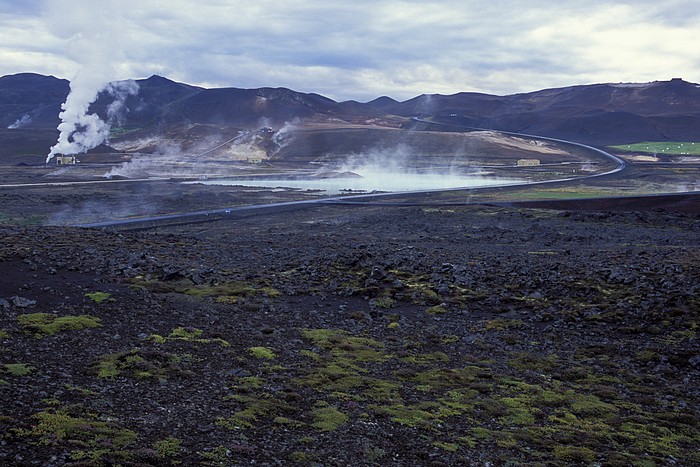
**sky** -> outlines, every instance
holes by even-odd
[[[679,77],[694,83],[700,82],[700,9],[696,0],[585,0],[438,0],[355,0],[351,1],[313,0],[199,0],[0,0],[0,76],[28,71],[72,80],[82,75],[102,81],[147,78],[155,73],[176,81],[206,87],[284,87],[303,92],[314,92],[338,101],[353,100],[364,102],[385,95],[401,101],[422,94],[476,92],[503,95],[581,84],[631,82],[640,83]]]

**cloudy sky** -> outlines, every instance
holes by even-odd
[[[201,0],[0,0],[0,75],[33,72],[71,79],[80,74],[106,80],[145,78],[155,73],[177,81],[208,87],[285,87],[304,92],[315,92],[334,99],[366,101],[385,94],[401,101],[423,93],[450,94],[466,90],[502,95],[570,85],[609,82],[646,82],[681,77],[690,82],[700,82],[700,10],[696,0],[527,0],[354,0],[350,1],[314,0]]]

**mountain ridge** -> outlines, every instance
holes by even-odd
[[[246,89],[233,87],[205,88],[177,82],[154,74],[150,78],[135,80],[139,87],[138,94],[126,97],[121,127],[139,128],[187,122],[245,128],[280,126],[291,120],[315,120],[365,123],[392,118],[395,126],[411,117],[431,118],[435,121],[455,125],[528,133],[599,145],[619,144],[645,140],[700,139],[700,86],[677,78],[646,83],[607,83],[569,86],[501,96],[474,92],[462,92],[449,95],[437,94],[423,94],[401,102],[384,95],[368,102],[347,101],[339,102],[316,93],[304,93],[281,87],[266,87]],[[55,77],[30,73],[0,76],[0,128],[55,129],[59,122],[58,114],[69,90],[69,82]],[[106,110],[113,98],[103,91],[90,109],[106,119]]]

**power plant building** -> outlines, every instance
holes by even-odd
[[[519,159],[517,162],[517,166],[536,166],[540,165],[540,160],[538,159]]]
[[[55,156],[56,164],[57,165],[75,165],[78,161],[75,155],[64,155],[58,154]]]

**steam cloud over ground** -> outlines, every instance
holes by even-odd
[[[97,115],[89,112],[90,105],[103,89],[116,98],[108,110],[108,120],[118,119],[125,97],[138,91],[138,85],[133,81],[123,81],[111,84],[115,79],[120,65],[127,59],[120,39],[123,35],[122,20],[124,13],[122,4],[115,0],[105,0],[98,2],[82,0],[69,2],[49,2],[47,14],[49,29],[57,36],[65,40],[67,57],[79,64],[78,70],[70,82],[70,92],[59,115],[61,122],[58,127],[60,133],[57,143],[51,148],[46,160],[47,164],[56,154],[74,155],[82,153],[105,142],[109,136],[110,123],[104,121]]]

